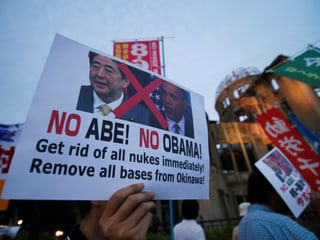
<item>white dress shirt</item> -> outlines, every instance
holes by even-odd
[[[204,231],[202,227],[198,224],[196,220],[190,219],[183,219],[182,221],[175,225],[174,230],[174,239],[177,240],[204,240],[206,239]]]
[[[99,106],[106,104],[94,91],[94,113],[102,114],[101,110]],[[116,108],[121,105],[122,102],[124,97],[124,94],[122,93],[121,97],[115,101],[112,102],[107,104],[112,110]],[[108,115],[108,116],[113,117],[115,117],[114,113],[112,112],[111,111]]]

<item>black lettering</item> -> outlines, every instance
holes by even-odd
[[[121,123],[115,123],[114,140],[115,143],[123,143],[124,129],[124,127],[125,125]]]
[[[62,150],[64,146],[63,142],[58,143],[60,144],[52,143],[48,144],[48,140],[46,139],[41,139],[37,142],[36,146],[36,150],[40,152],[44,152],[48,151],[48,152],[53,154],[57,153],[59,154],[63,154],[63,152]]]
[[[94,177],[94,172],[95,170],[93,166],[89,166],[73,165],[68,166],[67,164],[55,163],[51,163],[49,162],[43,163],[42,159],[34,158],[31,164],[31,166],[29,172],[32,173],[46,174],[61,175],[70,175],[72,176],[77,175],[82,176],[86,175],[90,177]]]
[[[152,172],[150,171],[144,171],[138,170],[126,169],[122,166],[121,165],[120,172],[120,178],[134,179],[138,180],[142,179],[143,180],[152,180]]]
[[[52,164],[50,163],[45,163],[42,168],[42,172],[46,174],[50,174],[52,169]]]
[[[164,149],[166,152],[170,152],[171,148],[171,146],[170,135],[166,134],[164,134],[163,137],[163,145]]]
[[[29,172],[31,173],[35,171],[34,170],[38,173],[41,173],[40,167],[42,163],[42,160],[37,158],[34,158],[31,165]]]
[[[94,136],[95,140],[99,140],[99,134],[98,127],[98,123],[96,118],[93,118],[87,132],[85,136],[85,138],[89,138],[92,134]]]
[[[143,155],[141,154],[130,153],[129,157],[129,161],[132,162],[142,163],[146,164],[159,165],[160,161],[159,157],[152,156],[146,155],[148,154],[144,152]]]
[[[111,141],[112,139],[112,133],[113,123],[111,121],[103,120],[102,124],[101,135],[101,140],[106,141]]]
[[[61,175],[61,174],[65,175],[67,174],[67,170],[68,168],[66,164],[61,164],[57,163],[53,165],[55,166],[54,167],[52,173],[55,174]],[[71,165],[70,169],[72,167]]]
[[[41,139],[37,142],[36,146],[36,150],[39,152],[45,152],[47,148],[45,147],[48,145],[42,143],[48,143],[48,140],[46,139]]]

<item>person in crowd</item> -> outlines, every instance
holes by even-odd
[[[120,240],[137,239],[141,240],[146,239],[148,229],[152,221],[152,215],[151,211],[155,208],[154,197],[154,193],[150,192],[143,192],[144,184],[132,184],[115,192],[108,201],[91,201],[93,202],[83,201],[80,205],[80,211],[81,219],[80,223],[74,227],[66,238],[66,240]]]
[[[194,138],[193,118],[190,109],[187,98],[187,92],[183,89],[167,81],[163,81],[163,82],[160,88],[160,98],[164,108],[164,111],[161,112],[166,119],[168,124],[168,131],[172,132],[189,137]],[[150,121],[151,125],[157,127],[156,121],[152,116]]]
[[[311,190],[310,199],[311,207],[313,208],[319,220],[320,220],[320,192],[312,191]]]
[[[247,212],[247,210],[250,205],[250,203],[248,202],[243,202],[239,204],[239,211],[240,221]],[[233,228],[232,235],[232,240],[238,240],[238,225],[237,225]]]
[[[204,231],[200,224],[197,223],[197,218],[199,214],[199,204],[197,200],[184,200],[182,203],[182,212],[183,218],[181,222],[177,223],[174,227],[174,239],[177,240],[204,240],[206,239]]]
[[[82,111],[115,117],[116,117],[113,111],[130,98],[125,93],[124,89],[128,87],[130,83],[119,67],[119,63],[112,59],[90,51],[89,54],[89,67],[90,65],[89,75],[90,85],[81,86],[76,109]],[[118,118],[143,124],[149,124],[150,112],[147,108],[140,104],[130,107],[125,114]]]
[[[293,239],[314,240],[318,238],[310,231],[305,228],[289,217],[289,210],[287,206],[280,196],[269,182],[257,168],[254,168],[248,179],[248,199],[251,204],[248,208],[248,212],[241,220],[239,225],[238,236],[238,240],[246,240],[285,239]]]

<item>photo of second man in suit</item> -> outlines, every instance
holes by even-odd
[[[163,115],[166,120],[168,125],[167,130],[172,132],[192,138],[194,138],[194,129],[192,113],[190,103],[190,97],[188,92],[181,88],[167,81],[163,81],[160,87],[160,101],[162,105],[162,109],[160,109],[161,114]],[[156,126],[156,127],[161,128],[159,125],[157,126],[157,120],[152,115],[150,122],[152,126]]]

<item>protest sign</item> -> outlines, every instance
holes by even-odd
[[[15,151],[15,146],[21,132],[23,125],[24,124],[0,124],[0,197],[1,195],[0,204],[0,210],[2,211],[7,210],[9,202],[9,200],[7,199],[3,199],[2,196],[2,192],[6,179],[8,173],[10,168],[11,164]]]
[[[278,148],[275,148],[265,155],[265,156],[255,163],[256,167],[260,170],[275,189],[287,205],[295,217],[297,218],[303,211],[308,205],[310,201],[310,196],[311,188],[305,180],[294,166],[285,156]]]
[[[298,131],[295,127],[286,117],[279,109],[274,107],[258,115],[257,118],[258,121],[266,133],[275,146],[281,150],[290,160],[293,165],[300,171],[302,175],[308,182],[313,190],[320,192],[320,178],[319,180],[320,170],[319,168],[320,164],[320,158],[313,149],[304,138],[300,135]]]
[[[42,74],[13,159],[4,189],[3,196],[12,199],[48,199],[81,200],[106,200],[117,190],[132,183],[144,182],[146,191],[154,191],[157,199],[207,199],[209,194],[209,169],[208,138],[203,97],[157,74],[83,45],[60,35],[56,35]],[[172,90],[174,86],[182,91],[184,114],[178,126],[166,118],[180,112],[167,102],[176,101]],[[110,104],[111,113],[105,113],[99,105],[110,97],[118,94],[114,89],[121,86],[120,98]],[[178,133],[171,132],[174,128]]]

